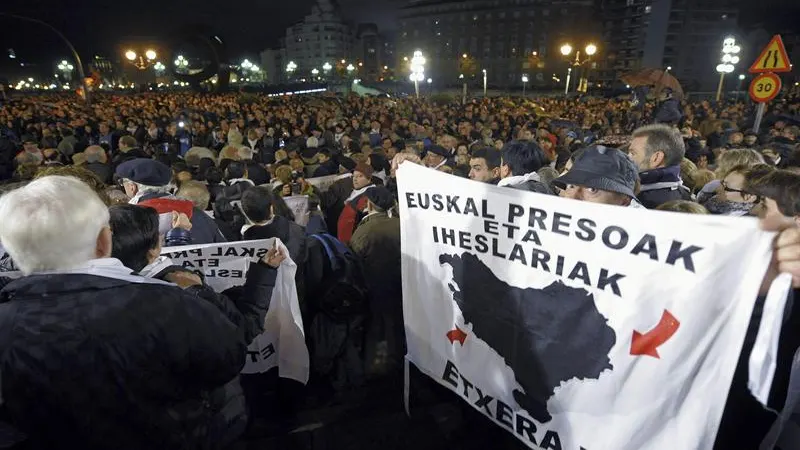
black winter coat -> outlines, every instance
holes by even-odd
[[[138,283],[86,274],[61,274],[57,275],[33,275],[11,282],[0,293],[0,366],[4,404],[16,427],[27,433],[34,448],[65,449],[151,449],[155,448],[198,449],[213,448],[211,393],[236,378],[245,361],[246,344],[242,332],[213,305],[204,299],[173,286]]]

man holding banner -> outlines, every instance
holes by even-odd
[[[782,232],[774,268],[769,270],[774,235],[760,230],[755,220],[683,215],[607,206],[472,183],[406,163],[398,174],[402,232],[404,313],[408,350],[407,360],[528,447],[562,449],[712,449],[758,294],[767,295],[759,304],[760,320],[748,357],[750,393],[765,405],[775,373],[777,347],[791,276],[776,277],[778,269],[795,273],[800,237],[794,228]],[[764,429],[738,430],[762,438]]]

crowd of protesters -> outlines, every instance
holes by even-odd
[[[238,378],[247,345],[262,329],[277,268],[288,255],[298,265],[296,284],[312,359],[312,383],[324,376],[330,388],[357,388],[372,379],[401,372],[404,349],[400,263],[400,233],[396,173],[400,163],[414,163],[482,183],[610,205],[700,214],[761,217],[764,226],[781,233],[765,286],[780,272],[791,272],[800,286],[800,168],[800,92],[792,90],[771,105],[758,132],[753,131],[754,109],[747,103],[676,102],[669,97],[631,107],[629,100],[592,98],[476,99],[465,104],[412,99],[190,94],[96,95],[91,106],[62,95],[13,98],[0,106],[0,240],[10,266],[26,276],[6,283],[0,295],[0,368],[2,375],[2,438],[27,448],[221,448],[238,441],[255,413],[253,386]],[[285,243],[289,255],[274,249],[251,268],[241,292],[218,294],[207,287],[199,274],[175,267],[159,256],[164,246],[275,238]],[[717,448],[755,448],[774,418],[747,393],[747,360],[761,313],[756,307],[718,435]],[[771,405],[783,406],[792,356],[800,344],[800,312],[791,307],[786,314]],[[332,246],[360,272],[346,274],[352,290],[330,288],[343,274],[334,272],[328,258]],[[285,198],[308,196],[309,216],[299,221]],[[322,321],[332,309],[346,316],[347,333]],[[367,306],[354,313],[341,305],[363,293]],[[339,178],[321,190],[312,179],[341,174]],[[363,329],[362,343],[354,342],[354,329]],[[319,367],[338,357],[336,369]]]

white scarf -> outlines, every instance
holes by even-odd
[[[69,269],[44,272],[36,272],[31,275],[81,274],[92,275],[126,281],[133,283],[172,285],[172,284],[158,279],[148,278],[138,275],[131,269],[123,265],[121,261],[115,258],[100,258],[93,259],[79,266]]]
[[[537,172],[532,172],[521,176],[511,176],[500,180],[497,185],[499,187],[512,186],[516,186],[525,183],[529,181],[534,181],[539,182],[541,180]]]
[[[345,203],[349,202],[353,200],[364,193],[369,189],[375,187],[375,186],[370,184],[370,185],[364,187],[360,189],[352,191],[352,192],[349,197],[345,200]]]

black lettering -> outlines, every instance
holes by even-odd
[[[514,204],[509,204],[508,220],[506,221],[510,224],[514,224],[514,219],[524,216],[524,209],[522,206]]]
[[[533,268],[537,268],[541,267],[544,271],[551,272],[547,264],[550,258],[550,254],[545,251],[537,249],[532,249],[532,260],[531,265]]]
[[[606,286],[610,286],[613,293],[616,295],[621,297],[621,293],[618,285],[618,281],[626,277],[621,274],[615,274],[609,277],[609,273],[607,269],[601,269],[597,287],[600,289],[605,289]]]
[[[261,248],[256,252],[255,257],[259,259],[263,257],[268,253],[269,249],[265,248]]]
[[[443,197],[442,194],[434,194],[432,197],[433,209],[436,211],[443,211],[444,209]]]
[[[262,349],[261,350],[261,354],[262,358],[266,360],[267,359],[271,356],[276,353],[275,348],[273,344],[268,344],[266,348]]]
[[[217,256],[215,257],[223,256],[222,253],[222,248],[220,247],[218,247],[214,249],[214,253],[213,253],[208,256]]]
[[[438,228],[434,226],[433,228],[432,226],[433,235],[433,239],[435,243],[439,243],[438,234]]]
[[[241,252],[239,256],[246,256],[251,258],[255,257],[255,249],[253,248],[247,248],[241,247]]]
[[[463,390],[465,398],[469,399],[469,389],[473,387],[473,384],[467,380],[464,376],[460,374],[460,377],[462,381],[464,390]]]
[[[537,232],[536,231],[532,229],[528,229],[528,230],[525,235],[522,239],[522,242],[534,242],[537,246],[541,246],[542,244]]]
[[[459,248],[463,249],[464,250],[471,250],[471,246],[470,243],[471,239],[471,235],[469,232],[465,232],[461,231],[460,233],[459,231]]]
[[[678,259],[682,259],[684,264],[685,269],[693,273],[695,272],[694,262],[693,264],[692,254],[704,249],[702,247],[694,246],[689,246],[684,249],[681,248],[683,244],[679,241],[673,241],[666,262],[667,264],[674,265]]]
[[[176,252],[174,258],[188,258],[188,252],[186,251],[182,251],[180,252]]]
[[[540,448],[547,449],[558,450],[562,449],[559,435],[555,432],[551,430],[547,430],[540,444]]]
[[[553,215],[553,227],[552,232],[558,234],[569,236],[569,230],[568,230],[572,216],[556,212]],[[566,230],[560,228],[562,227],[566,227]]]
[[[645,234],[631,251],[631,255],[637,255],[641,253],[645,253],[648,254],[651,260],[658,261],[658,257],[657,244],[654,236],[649,234]]]
[[[226,249],[224,256],[234,256],[234,257],[238,256],[238,255],[235,248],[231,247],[228,247],[230,248]]]
[[[571,280],[580,279],[584,282],[585,285],[590,286],[591,282],[588,272],[588,268],[584,262],[578,262],[575,266],[567,278]]]
[[[442,228],[441,230],[442,234],[442,243],[446,245],[456,246],[455,245],[455,231],[451,229]]]
[[[482,203],[482,217],[486,219],[495,219],[495,215],[488,212],[488,200],[483,198]]]
[[[495,418],[502,424],[509,428],[513,429],[513,425],[511,421],[513,418],[512,411],[510,407],[498,399],[495,403],[496,407],[496,413]]]
[[[196,266],[189,260],[184,260],[182,263],[182,267],[187,268],[193,268]]]
[[[563,276],[563,271],[565,259],[562,255],[558,255],[557,257],[556,270],[556,275],[561,276]]]
[[[484,223],[484,232],[493,235],[498,236],[499,232],[497,230],[499,225],[498,222],[496,222],[489,220],[485,220]]]
[[[458,196],[448,196],[446,197],[447,207],[447,212],[449,213],[454,212],[457,214],[461,214],[461,211],[457,203],[460,197]]]
[[[208,259],[207,262],[206,266],[209,267],[219,267],[219,260],[217,259]]]
[[[538,224],[539,228],[543,230],[547,231],[547,227],[545,226],[544,222],[547,217],[547,212],[536,208],[529,208],[529,221],[528,226],[532,228],[534,227],[534,224]]]
[[[535,438],[535,434],[537,429],[534,423],[530,420],[519,414],[516,414],[516,427],[515,431],[519,436],[523,436],[524,432],[528,439],[533,445],[537,444]]]
[[[247,352],[247,356],[249,356],[252,363],[256,363],[258,360],[259,352],[255,351],[252,351],[248,350]]]
[[[200,249],[195,249],[193,250],[189,250],[188,252],[197,256],[202,256],[202,250]]]
[[[417,199],[418,197],[419,207],[423,209],[428,209],[430,206],[430,195],[428,194],[418,194]]]
[[[629,237],[626,231],[620,227],[616,226],[610,226],[603,231],[602,239],[604,244],[608,247],[612,249],[617,250],[624,248],[628,243]],[[617,232],[620,236],[619,241],[616,245],[611,242],[611,236],[613,232]]]
[[[463,214],[466,215],[470,214],[476,216],[474,217],[479,217],[479,214],[474,199],[470,198],[467,198]]]
[[[505,224],[501,225],[506,228],[508,232],[507,235],[509,239],[515,239],[516,231],[520,229],[520,227],[513,225]]]
[[[477,251],[484,254],[488,252],[488,238],[483,235],[479,234],[475,236],[475,239],[476,243],[475,250]]]
[[[446,382],[455,388],[459,387],[458,386],[458,381],[459,373],[457,368],[452,362],[448,360],[445,367],[444,372],[442,376],[442,380]]]
[[[514,244],[511,252],[509,257],[509,261],[518,261],[527,266],[526,257],[524,251],[521,245],[517,244]]]
[[[596,238],[596,234],[594,228],[596,227],[596,223],[589,219],[579,219],[577,223],[578,228],[583,232],[576,232],[575,235],[580,239],[586,242],[591,242]]]
[[[497,238],[493,238],[492,241],[492,255],[496,257],[505,258],[506,258],[506,255],[500,252],[499,253],[498,247],[499,241]]]
[[[204,260],[202,259],[198,259],[194,261],[196,266],[201,268],[204,267]]]
[[[412,209],[410,208],[415,208],[419,207],[414,203],[414,194],[410,192],[407,192],[406,195],[407,204],[407,208]]]
[[[489,408],[489,404],[494,398],[488,395],[484,396],[479,388],[475,385],[475,391],[477,392],[478,398],[473,404],[478,408],[484,408],[488,416],[491,417],[492,413],[491,409]]]
[[[233,278],[243,278],[244,276],[244,274],[242,270],[232,270],[230,271],[232,279]]]

